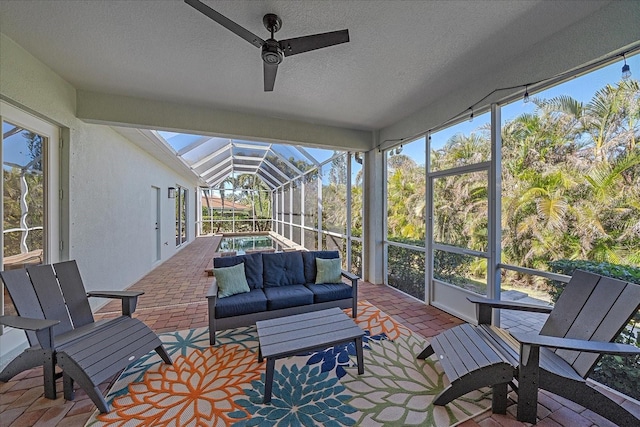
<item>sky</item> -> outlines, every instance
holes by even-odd
[[[621,79],[621,72],[623,64],[622,57],[620,60],[600,69],[582,76],[577,77],[558,85],[537,93],[529,90],[530,98],[537,97],[548,99],[561,95],[569,95],[581,102],[587,102],[592,98],[596,91],[608,84],[617,84]],[[469,134],[490,122],[490,112],[474,117],[473,122],[465,121],[435,133],[432,136],[432,145],[434,149],[440,148],[454,135],[458,133]],[[512,119],[523,113],[534,113],[535,106],[533,102],[525,103],[521,100],[502,106],[502,119],[503,123]],[[419,164],[425,164],[424,146],[420,141],[414,144],[404,145],[402,154],[405,154],[416,160]],[[632,57],[627,57],[626,62],[630,67],[632,74],[631,79],[640,80],[640,53]]]

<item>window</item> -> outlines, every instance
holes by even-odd
[[[56,262],[59,258],[59,220],[57,191],[59,186],[58,160],[58,128],[7,104],[2,103],[2,143],[0,151],[2,162],[3,181],[2,222],[2,270],[21,268],[46,262]],[[2,288],[3,301],[2,314],[16,314],[8,296]]]
[[[425,137],[392,148],[386,151],[386,188],[387,228],[386,251],[387,258],[386,269],[386,279],[388,284],[421,300],[425,299],[425,259],[426,205],[425,201],[426,189],[425,184],[426,172],[425,168],[426,146]]]
[[[502,106],[502,261],[508,265],[567,274],[560,266],[583,262],[589,264],[606,263],[621,266],[639,267],[640,211],[640,144],[640,92],[637,77],[621,80],[620,61],[531,95],[528,103],[521,100]],[[537,299],[550,300],[548,282],[545,278],[508,270],[503,277],[502,288],[515,288]],[[640,54],[626,59],[633,70],[640,70]]]
[[[182,187],[177,186],[175,202],[176,216],[176,246],[180,246],[188,240],[187,227],[187,198],[188,190]]]

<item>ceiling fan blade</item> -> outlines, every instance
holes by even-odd
[[[238,24],[221,14],[205,4],[198,0],[183,0],[189,5],[203,14],[249,42],[255,46],[260,48],[265,43],[264,40],[257,36]]]
[[[349,34],[347,29],[343,30],[306,36],[283,40],[279,41],[279,45],[285,56],[289,56],[339,44],[349,42]]]
[[[264,76],[264,91],[269,92],[273,91],[274,86],[278,67],[278,64],[268,64],[265,62],[263,62]]]

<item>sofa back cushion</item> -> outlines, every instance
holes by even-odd
[[[304,269],[305,283],[309,283],[314,284],[316,280],[317,269],[316,264],[316,258],[329,259],[339,258],[339,251],[306,251],[302,253],[304,265]]]
[[[244,263],[246,279],[250,289],[263,289],[263,269],[262,254],[258,253],[245,255],[233,256],[215,258],[213,259],[214,273],[215,275],[215,268],[220,268],[229,267]]]
[[[265,288],[292,285],[301,285],[305,284],[305,280],[303,259],[300,251],[294,252],[268,253],[261,254],[263,262],[263,282]]]

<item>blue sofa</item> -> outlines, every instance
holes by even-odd
[[[330,259],[339,258],[338,251],[294,251],[296,252],[258,253],[218,258],[214,258],[214,269],[234,266],[243,263],[245,274],[250,291],[222,298],[218,297],[219,291],[215,276],[207,296],[208,306],[210,341],[211,345],[215,344],[215,331],[253,325],[256,321],[334,307],[352,308],[353,319],[357,314],[357,286],[358,276],[342,270],[342,277],[348,279],[348,283],[316,284],[316,258]]]

